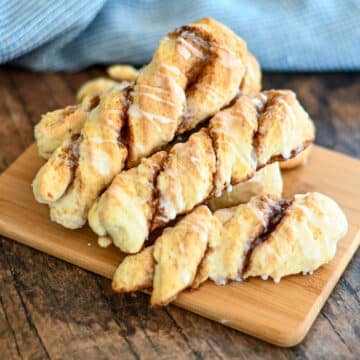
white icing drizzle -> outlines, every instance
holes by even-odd
[[[154,218],[157,220],[161,222],[166,222],[164,223],[168,222],[168,218],[163,216],[158,215]]]
[[[221,48],[221,52],[219,52],[219,61],[221,65],[230,70],[235,68],[236,65],[236,67],[240,67],[242,66],[242,62],[240,58],[239,58],[233,53],[227,49],[218,47],[220,50]]]
[[[183,74],[177,66],[165,64],[161,64],[162,67],[171,72],[175,74],[176,75],[185,76],[185,74]]]
[[[190,56],[190,53],[196,57],[202,60],[205,60],[206,56],[204,55],[202,51],[201,51],[195,47],[190,43],[183,38],[184,37],[179,37],[179,40],[180,44],[188,50]]]
[[[199,164],[200,162],[199,158],[194,156],[191,156],[190,158],[191,162],[193,162],[195,164]]]
[[[148,89],[153,90],[160,93],[168,94],[170,91],[167,89],[159,87],[146,84],[143,84],[139,83],[135,86],[138,87],[143,87]]]
[[[174,78],[168,75],[164,74],[162,74],[161,78],[163,81],[163,82],[167,80],[168,82],[168,84],[163,84],[163,87],[169,87],[166,85],[170,85],[170,93],[174,92],[175,94],[174,98],[177,99],[179,99],[179,104],[185,104],[186,100],[186,97],[184,89],[178,84]]]
[[[178,52],[186,59],[184,60],[189,60],[191,56],[191,54],[189,50],[185,47],[183,46],[178,44],[177,47]]]
[[[163,103],[173,107],[178,106],[175,103],[167,100],[165,100],[158,96],[151,93],[143,92],[138,92],[136,93],[140,96],[145,96],[150,98],[155,101]]]
[[[205,49],[208,49],[209,45],[209,42],[206,41],[201,38],[192,32],[187,30],[183,30],[181,34],[184,38],[187,38],[191,40],[199,46]]]
[[[139,120],[144,119],[144,118],[152,123],[154,127],[157,131],[162,140],[166,142],[168,140],[161,127],[161,126],[170,124],[175,122],[175,120],[164,116],[158,115],[148,112],[141,110],[139,106],[136,104],[132,104],[129,108],[128,115],[134,120],[141,121]],[[139,144],[137,143],[136,142],[135,146],[139,149],[141,148]]]
[[[184,267],[182,270],[182,278],[185,284],[190,284],[191,277],[191,273]]]
[[[160,197],[159,206],[159,210],[163,212],[165,215],[160,218],[165,219],[164,223],[165,222],[168,222],[168,220],[172,220],[176,218],[177,213],[173,203],[164,196],[162,196]]]
[[[99,173],[100,174],[105,177],[110,176],[112,167],[112,163],[111,159],[107,153],[99,149],[91,153],[91,163],[92,165]]]
[[[232,192],[233,188],[234,187],[230,184],[228,184],[226,188],[226,190],[228,193]]]

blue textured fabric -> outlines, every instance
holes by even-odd
[[[226,24],[246,40],[250,49],[260,61],[265,70],[290,71],[360,70],[360,1],[354,0],[281,1],[277,0],[189,0],[177,1],[155,0],[136,0],[132,1],[106,0],[0,0],[0,63],[9,62],[39,70],[75,70],[97,63],[129,63],[139,65],[148,62],[160,39],[169,31],[178,26],[205,16],[210,16]]]

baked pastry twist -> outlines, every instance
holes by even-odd
[[[51,155],[62,143],[66,139],[80,132],[91,110],[99,104],[101,95],[111,88],[118,87],[116,89],[125,88],[131,84],[127,81],[135,80],[131,77],[136,75],[135,69],[129,66],[123,66],[116,65],[107,69],[112,79],[100,77],[85,82],[79,89],[76,97],[79,104],[65,107],[67,108],[52,111],[42,115],[40,122],[35,126],[34,133],[40,156],[48,159]],[[119,81],[115,81],[113,75],[117,75],[116,80]],[[119,77],[123,74],[123,78]]]
[[[256,97],[240,96],[231,107],[219,112],[211,119],[208,127],[192,134],[186,142],[174,145],[169,152],[160,152],[147,159],[143,159],[139,166],[119,174],[108,188],[95,203],[89,213],[89,225],[100,237],[100,244],[106,244],[112,242],[124,252],[135,253],[141,250],[151,231],[164,226],[179,215],[191,211],[195,206],[204,202],[214,196],[220,196],[223,190],[254,177],[255,171],[273,162],[289,159],[305,149],[314,140],[314,125],[297,100],[295,95],[292,91],[270,90],[262,93]]]
[[[64,141],[81,132],[85,122],[89,116],[91,110],[98,106],[102,94],[106,96],[108,90],[115,87],[119,90],[128,86],[129,82],[116,82],[110,79],[102,78],[97,78],[86,83],[79,89],[77,99],[78,97],[79,104],[68,106],[64,108],[49,112],[43,115],[40,121],[34,128],[34,134],[40,156],[47,160]]]
[[[256,61],[247,51],[246,44],[228,28],[212,19],[206,18],[176,30],[162,40],[150,64],[142,70],[133,87],[128,88],[120,93],[113,88],[101,96],[98,106],[90,112],[78,140],[79,154],[72,152],[73,145],[67,138],[36,176],[33,186],[36,199],[41,202],[50,204],[51,219],[69,228],[79,228],[85,223],[88,210],[97,196],[123,167],[126,160],[128,168],[136,165],[142,157],[149,155],[173,140],[176,135],[191,129],[230,103],[237,95],[240,90],[251,92],[259,89],[260,72]],[[89,125],[92,130],[90,137],[96,141],[88,141]],[[109,122],[107,116],[113,118],[120,115],[122,119],[115,119]],[[112,154],[121,153],[122,159]],[[113,149],[117,142],[119,147],[117,151]],[[89,177],[91,183],[83,186]],[[71,162],[66,161],[71,153]],[[84,156],[84,147],[88,155]],[[74,165],[67,169],[69,163]],[[96,157],[91,155],[94,151]]]
[[[335,201],[319,193],[308,193],[303,195],[296,195],[291,201],[269,196],[253,197],[249,203],[226,209],[216,211],[213,216],[206,206],[202,205],[196,208],[173,227],[166,229],[153,245],[136,254],[125,257],[114,274],[112,286],[116,292],[128,292],[152,288],[151,305],[165,305],[175,299],[178,293],[189,287],[196,288],[208,278],[221,286],[232,280],[240,280],[259,276],[265,280],[270,276],[276,283],[284,276],[301,273],[311,273],[332,259],[336,253],[337,243],[347,232],[347,219]]]
[[[128,105],[126,93],[123,89],[117,90],[113,88],[103,97],[99,104],[89,115],[80,134],[74,135],[70,138],[66,139],[63,143],[40,169],[33,182],[33,190],[37,201],[49,204],[51,219],[69,228],[79,228],[85,223],[88,210],[99,194],[111,181],[116,174],[123,168],[127,153],[127,149],[119,139],[119,130],[123,126],[124,116]]]

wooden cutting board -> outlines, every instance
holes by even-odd
[[[346,213],[349,223],[349,234],[340,241],[336,256],[331,262],[310,276],[297,275],[283,279],[280,284],[254,279],[240,283],[235,282],[221,287],[209,282],[205,284],[197,291],[185,292],[178,297],[176,305],[251,335],[281,346],[292,346],[302,341],[360,243],[360,161],[345,156],[316,146],[306,167],[284,172],[285,196],[310,191],[318,191],[330,196],[337,201]],[[112,247],[104,249],[97,246],[96,237],[88,227],[74,231],[67,230],[49,220],[47,206],[41,205],[34,200],[31,188],[31,182],[42,162],[37,153],[36,145],[32,145],[0,176],[0,233],[8,237],[106,277],[110,278],[122,257],[118,250]]]

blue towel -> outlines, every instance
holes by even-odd
[[[301,71],[360,70],[360,0],[320,0],[314,1],[286,0],[189,0],[177,1],[155,0],[90,0],[0,0],[0,63],[8,62],[38,70],[76,70],[97,63],[111,64],[116,63],[127,63],[139,65],[149,62],[159,40],[168,32],[178,26],[208,15],[226,24],[246,40],[250,49],[256,56],[265,70],[284,71]]]

